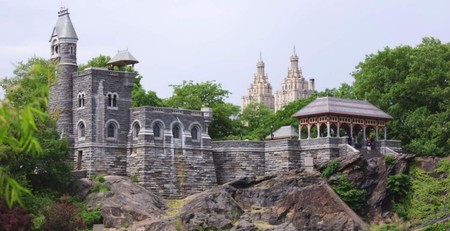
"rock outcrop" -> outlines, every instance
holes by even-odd
[[[226,229],[231,228],[235,230],[254,230],[258,228],[262,230],[368,230],[368,226],[335,194],[318,172],[308,172],[300,169],[273,176],[268,176],[260,178],[249,177],[234,181],[207,192],[189,197],[181,212],[180,217],[182,227],[187,230],[196,230],[200,228]]]
[[[339,158],[340,164],[338,171],[339,172],[347,174],[350,181],[358,188],[365,189],[367,193],[366,196],[366,203],[363,209],[359,213],[360,215],[368,218],[371,222],[376,224],[386,222],[390,222],[393,203],[393,194],[386,189],[388,176],[396,174],[408,172],[408,164],[414,159],[415,155],[405,154],[392,156],[395,160],[391,163],[387,162],[383,156],[366,159],[360,155],[356,155]],[[317,166],[318,169],[323,169],[326,165],[326,163]],[[332,175],[328,180],[330,183],[336,179]]]

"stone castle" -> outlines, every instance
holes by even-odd
[[[294,48],[293,53],[290,58],[291,65],[288,69],[287,75],[282,82],[281,89],[274,94],[272,92],[272,87],[268,80],[268,76],[265,72],[265,66],[260,53],[260,57],[257,63],[257,70],[254,76],[253,81],[248,89],[248,95],[242,97],[242,110],[252,102],[260,103],[265,105],[270,109],[275,112],[279,110],[284,106],[296,100],[309,97],[315,91],[315,80],[311,78],[308,82],[303,76],[302,71],[299,67],[298,62],[298,57]]]
[[[77,72],[77,44],[78,38],[67,9],[61,9],[58,13],[58,19],[50,38],[51,58],[56,65],[56,80],[50,86],[49,109],[59,115],[57,122],[59,132],[70,141],[71,153],[76,169],[90,177],[96,174],[122,175],[135,178],[137,182],[146,188],[167,198],[180,198],[244,176],[261,176],[306,166],[311,167],[315,162],[353,153],[359,152],[348,144],[346,137],[333,135],[333,124],[350,124],[352,129],[352,137],[357,128],[363,128],[366,133],[366,114],[363,118],[343,117],[333,116],[333,112],[307,113],[307,120],[298,115],[298,119],[302,121],[301,126],[307,127],[308,138],[297,140],[286,139],[263,141],[220,141],[212,142],[208,132],[208,126],[212,119],[212,110],[206,107],[199,111],[156,107],[145,107],[131,108],[131,93],[135,74],[130,72],[116,71],[112,68],[90,68]],[[126,50],[111,59],[110,66],[120,66],[137,63],[136,59]],[[385,128],[384,123],[389,117],[375,116],[371,120],[371,126],[377,129]],[[300,72],[295,70],[297,63],[294,55],[291,75],[298,77]],[[260,59],[258,72],[259,76],[264,76],[264,65]],[[319,128],[315,139],[311,134],[315,127]],[[358,123],[358,127],[352,125],[353,120]],[[387,147],[388,141],[379,143]],[[327,136],[322,135],[324,130],[328,131]],[[356,101],[347,103],[363,104]]]

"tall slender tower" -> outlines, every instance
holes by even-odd
[[[274,110],[274,97],[272,93],[272,87],[268,80],[268,76],[265,72],[265,66],[260,53],[260,57],[257,63],[257,72],[255,73],[253,82],[248,89],[248,95],[242,97],[242,111],[249,104],[252,102],[256,102],[264,104],[272,110]]]
[[[78,38],[70,18],[69,15],[68,9],[62,7],[58,14],[58,19],[53,31],[50,39],[51,55],[52,62],[54,62],[56,70],[56,76],[54,80],[50,82],[49,111],[57,116],[57,127],[62,136],[69,137],[73,135],[73,119],[72,115],[73,95],[73,88],[72,73],[77,71],[76,51]]]
[[[275,92],[275,111],[279,110],[284,106],[293,101],[300,99],[309,97],[314,90],[314,79],[310,79],[308,83],[303,76],[302,71],[299,67],[298,62],[298,58],[294,45],[293,53],[290,58],[291,65],[288,69],[288,74],[284,79],[281,85],[281,89]]]

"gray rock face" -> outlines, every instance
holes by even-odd
[[[116,228],[128,226],[137,221],[143,221],[147,219],[154,220],[150,223],[144,224],[144,226],[150,226],[154,227],[162,224],[159,220],[165,212],[166,203],[163,199],[140,186],[131,182],[128,178],[117,176],[105,176],[105,180],[110,186],[110,190],[106,192],[92,193],[87,197],[86,202],[93,207],[100,207],[102,214],[104,224],[106,228],[112,227],[116,227]],[[143,229],[147,231],[152,229]]]
[[[195,230],[199,228],[224,229],[233,228],[233,230],[253,230],[257,227],[261,230],[369,230],[368,226],[337,196],[317,172],[306,172],[301,169],[291,171],[275,176],[269,176],[261,178],[250,177],[241,179],[219,187],[217,190],[211,190],[198,195],[191,196],[181,211],[180,220],[183,228],[187,230]]]
[[[387,178],[391,175],[407,172],[408,163],[414,158],[414,155],[403,154],[394,156],[396,161],[392,164],[388,164],[383,156],[365,159],[360,155],[356,155],[339,158],[340,162],[340,167],[337,171],[348,174],[349,180],[358,188],[362,188],[367,191],[366,198],[366,204],[359,214],[365,216],[374,223],[389,222],[393,204],[393,196],[386,188],[387,182]],[[317,167],[320,169],[324,168],[327,164],[323,164]],[[333,181],[335,177],[331,176],[329,181]]]

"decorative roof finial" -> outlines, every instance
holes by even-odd
[[[296,49],[294,44],[293,49],[293,54],[296,55]]]

